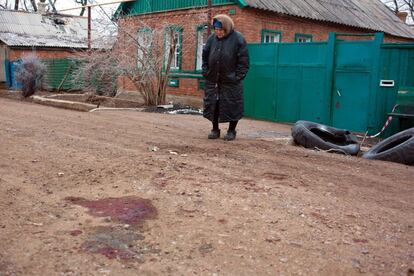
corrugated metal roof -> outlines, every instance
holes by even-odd
[[[20,46],[53,47],[76,48],[87,48],[87,19],[82,17],[78,17],[59,15],[54,15],[50,14],[46,15],[18,11],[0,10],[0,40],[9,46]]]
[[[243,0],[249,7],[266,10],[288,15],[329,22],[383,32],[396,36],[410,38],[414,38],[414,31],[408,25],[403,22],[379,0],[288,0]]]

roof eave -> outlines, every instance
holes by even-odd
[[[341,22],[327,20],[311,18],[312,17],[294,15],[287,13],[273,11],[273,10],[256,7],[250,6],[246,4],[243,0],[236,0],[239,4],[239,2],[243,2],[245,5],[241,7],[244,8],[249,8],[266,11],[274,13],[283,15],[288,16],[305,19],[322,22],[325,22],[350,27],[376,32],[382,32],[389,35],[406,39],[414,39],[414,32],[412,36],[407,35],[405,36],[394,34],[386,31],[373,29],[354,25],[350,24],[346,24]]]

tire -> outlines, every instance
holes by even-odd
[[[414,165],[414,128],[410,128],[394,135],[386,139],[375,145],[363,155],[363,158],[387,161],[405,164],[408,165]]]
[[[297,121],[292,128],[292,136],[294,140],[297,144],[301,145],[306,148],[326,150],[331,150],[338,153],[342,153],[350,155],[357,155],[360,149],[356,136],[352,135],[348,130],[339,129],[316,123],[307,121]]]

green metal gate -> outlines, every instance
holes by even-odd
[[[62,58],[58,59],[43,59],[42,62],[46,65],[46,70],[44,78],[45,83],[47,88],[53,90],[80,90],[81,86],[75,85],[72,78],[72,74],[76,68],[76,61],[72,59],[66,58]]]
[[[72,90],[83,90],[87,85],[88,89],[92,87],[98,94],[105,92],[110,91],[110,94],[117,89],[117,81],[116,83],[117,76],[104,74],[98,69],[95,70],[93,75],[86,78],[91,82],[87,84],[87,80],[75,80],[74,75],[77,71],[82,70],[82,64],[88,61],[71,58],[61,58],[59,59],[43,59],[42,62],[46,65],[46,70],[44,80],[47,89],[54,90],[63,90],[67,91]]]
[[[298,120],[308,120],[360,132],[367,131],[371,134],[380,130],[387,117],[387,113],[391,111],[399,86],[412,86],[414,81],[414,74],[410,74],[414,68],[414,44],[383,44],[383,33],[369,35],[374,38],[370,40],[359,34],[361,40],[346,41],[337,39],[348,35],[331,33],[327,42],[299,43],[250,44],[249,49],[251,64],[251,68],[245,82],[245,110],[246,116],[254,118],[280,122],[288,122],[292,123]]]

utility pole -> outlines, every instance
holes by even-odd
[[[207,24],[208,29],[207,30],[208,36],[210,36],[211,32],[212,10],[212,0],[208,0],[208,26]]]
[[[90,52],[91,48],[91,6],[88,6],[88,49]]]
[[[108,3],[90,4],[84,5],[80,7],[71,8],[65,9],[60,10],[60,12],[73,10],[80,9],[87,7],[88,11],[88,50],[91,50],[91,8],[93,7],[106,5],[118,3],[129,2],[136,1],[134,0],[114,0],[116,1],[106,2]],[[15,1],[18,2],[17,0]]]

